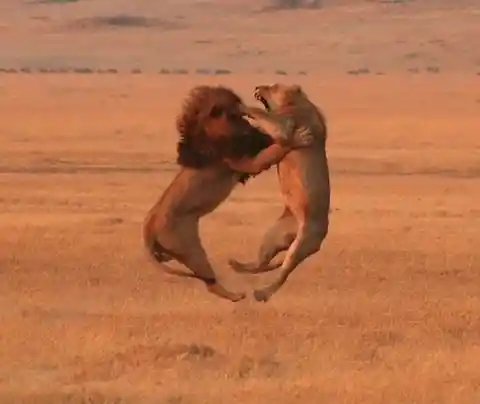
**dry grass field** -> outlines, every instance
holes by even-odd
[[[257,1],[175,2],[92,0],[35,2],[2,0],[0,6],[0,295],[0,403],[233,404],[293,403],[322,404],[480,404],[480,8],[472,1],[426,0],[422,1],[325,1],[319,9],[273,10]],[[278,80],[301,85],[328,116],[330,131],[328,146],[332,186],[331,230],[320,252],[301,265],[281,291],[265,305],[249,298],[234,305],[212,296],[196,281],[169,277],[148,260],[141,241],[141,224],[146,212],[176,174],[174,118],[188,89],[203,82],[227,84],[253,104],[253,86]],[[226,264],[230,256],[246,259],[254,255],[262,234],[283,208],[274,169],[237,188],[227,202],[203,221],[203,239],[220,275],[231,288],[248,290],[269,281],[275,274],[252,276],[235,274]]]

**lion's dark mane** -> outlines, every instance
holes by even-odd
[[[220,86],[197,86],[191,90],[185,101],[176,123],[180,138],[177,144],[177,163],[184,167],[200,169],[217,164],[224,158],[232,158],[253,157],[273,143],[273,139],[244,120],[238,126],[237,131],[219,139],[213,139],[207,136],[203,127],[203,120],[217,111],[236,111],[242,100],[230,89]],[[249,174],[242,173],[240,182],[244,183],[250,178]]]

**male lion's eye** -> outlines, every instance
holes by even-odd
[[[218,118],[218,117],[222,116],[223,112],[224,112],[222,107],[218,106],[214,106],[210,112],[210,117],[214,118]]]

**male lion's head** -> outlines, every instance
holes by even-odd
[[[239,158],[246,156],[254,156],[273,143],[272,138],[251,125],[244,117],[245,107],[240,97],[230,89],[222,86],[197,86],[192,89],[186,98],[181,111],[177,119],[176,124],[180,137],[177,147],[177,162],[184,167],[203,168],[217,163],[226,157]]]

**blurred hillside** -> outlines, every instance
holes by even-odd
[[[480,3],[475,0],[280,0],[254,0],[206,1],[169,0],[160,2],[148,0],[48,0],[39,1],[3,0],[0,4],[0,67],[60,67],[64,66],[113,67],[121,69],[139,68],[154,71],[164,68],[198,69],[223,68],[238,72],[254,72],[281,69],[288,71],[342,71],[367,68],[370,72],[404,71],[438,71],[475,72],[480,70]]]

